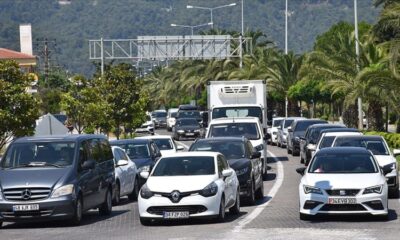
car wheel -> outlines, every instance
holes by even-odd
[[[281,147],[281,145],[278,139],[277,146],[280,147]]]
[[[295,156],[299,156],[300,154],[300,152],[298,151],[292,150],[292,155]]]
[[[225,220],[225,202],[224,197],[222,197],[220,203],[219,213],[217,219],[218,222],[224,222]]]
[[[254,181],[251,181],[251,185],[249,191],[250,189],[250,193],[247,200],[248,200],[249,205],[253,206],[253,204],[254,206],[256,201],[255,196],[255,186]]]
[[[261,185],[259,188],[256,192],[256,198],[259,199],[263,199],[264,197],[264,188],[263,181]]]
[[[301,155],[300,153],[300,163],[303,163],[301,164],[305,163],[304,160],[304,159]]]
[[[287,154],[292,154],[292,152],[289,148],[289,146],[287,146]]]
[[[301,220],[307,221],[312,219],[312,216],[307,214],[301,213],[299,213],[300,219]]]
[[[167,131],[170,132],[172,131],[172,129],[168,127],[167,126]]]
[[[108,189],[106,194],[104,203],[100,206],[99,210],[99,214],[102,215],[110,215],[112,211],[112,196],[111,191],[112,190]]]
[[[120,202],[120,186],[119,181],[116,185],[115,191],[115,195],[113,200],[113,204],[116,205],[118,205]]]
[[[79,196],[77,200],[75,205],[74,214],[71,220],[70,221],[71,225],[76,226],[80,225],[83,213],[83,207],[82,198]]]
[[[140,223],[145,226],[147,226],[151,225],[152,219],[146,218],[144,218],[140,217]]]
[[[135,179],[134,187],[133,191],[128,195],[129,200],[137,200],[139,193],[139,189],[138,178]]]
[[[239,188],[237,189],[236,200],[235,205],[230,208],[229,210],[231,214],[235,214],[236,215],[240,213],[240,190]]]
[[[3,223],[4,222],[0,221],[0,229],[2,227]]]
[[[399,198],[399,194],[400,196],[398,186],[397,184],[394,188],[389,189],[389,197],[391,198],[395,198],[395,199]]]
[[[262,167],[263,167],[262,176],[262,180],[264,181],[268,180],[268,176],[267,169],[268,167],[265,162]]]

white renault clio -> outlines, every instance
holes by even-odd
[[[299,168],[295,170],[303,176],[299,185],[300,213],[300,219],[307,220],[313,216],[319,214],[370,214],[386,219],[388,215],[388,188],[385,176],[389,171],[381,169],[371,152],[363,148],[348,147],[322,148],[312,159],[307,168]]]
[[[140,220],[143,225],[148,225],[153,220],[183,219],[201,217],[217,218],[220,221],[224,221],[226,208],[234,215],[240,213],[240,196],[239,183],[235,171],[230,168],[226,160],[222,154],[214,152],[184,152],[161,158],[154,167],[151,173],[147,172],[141,172],[141,177],[148,178],[145,185],[141,188],[138,201]]]

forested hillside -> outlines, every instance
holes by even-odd
[[[170,35],[191,34],[189,29],[176,28],[170,27],[171,23],[190,25],[195,25],[209,22],[210,16],[209,11],[197,9],[186,9],[187,4],[202,6],[216,6],[235,2],[235,0],[115,0],[72,0],[70,5],[60,5],[57,0],[0,0],[0,47],[9,48],[19,50],[19,38],[18,27],[20,23],[32,23],[33,39],[56,39],[57,43],[56,51],[53,56],[57,58],[59,64],[70,72],[90,75],[93,70],[93,65],[88,58],[88,40],[101,38],[134,38],[139,35]],[[352,22],[354,17],[353,6],[353,0],[289,0],[289,8],[291,15],[289,19],[289,49],[299,53],[310,50],[313,46],[316,36],[324,32],[334,24],[342,20]],[[285,0],[245,0],[244,16],[246,30],[260,30],[266,34],[270,40],[276,42],[279,47],[283,47],[284,35],[284,18]],[[238,6],[214,10],[214,26],[221,29],[240,31],[241,22],[240,15],[240,1],[236,0]],[[373,8],[372,0],[359,0],[359,21],[365,21],[369,23],[375,23],[380,9]]]

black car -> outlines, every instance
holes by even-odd
[[[174,140],[179,140],[183,137],[188,138],[197,138],[201,136],[202,130],[201,124],[194,118],[178,118],[174,127],[174,131],[173,136]]]
[[[108,140],[103,135],[67,135],[65,136],[37,137],[26,137],[15,140],[7,149],[1,161],[0,178],[0,213],[0,223],[9,222],[67,219],[74,225],[80,224],[83,212],[93,209],[98,208],[101,215],[110,215],[112,210],[112,194],[115,183],[113,154]]]
[[[346,126],[345,125],[335,124],[329,124],[323,123],[321,124],[315,124],[308,127],[305,133],[304,137],[300,137],[300,161],[301,163],[305,163],[307,166],[311,158],[311,149],[308,148],[308,145],[311,144],[315,146],[315,144],[317,144],[318,139],[322,130],[326,129],[335,128],[346,128]]]
[[[164,110],[157,110],[153,112],[152,112],[151,116],[154,123],[155,128],[166,128],[167,126],[167,112]]]
[[[264,190],[262,176],[262,170],[261,153],[256,151],[249,140],[243,137],[219,137],[213,138],[201,139],[192,144],[189,151],[210,151],[222,153],[228,161],[230,167],[234,169],[238,178],[240,186],[240,196],[249,202],[249,204],[254,205],[257,198],[260,199],[264,197]]]
[[[161,157],[161,153],[159,149],[152,139],[126,139],[122,140],[114,140],[109,142],[113,146],[118,146],[125,150],[130,159],[135,163],[138,170],[139,180],[139,188],[144,184],[146,180],[140,177],[140,171],[151,171],[154,165]]]
[[[324,120],[314,119],[296,119],[296,121],[295,119],[289,128],[288,126],[287,147],[287,153],[297,157],[300,153],[300,138],[305,136],[305,131],[306,131],[308,127],[312,125],[317,124],[327,123],[328,122]]]

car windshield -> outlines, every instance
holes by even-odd
[[[276,127],[280,126],[283,120],[273,120],[273,125],[271,126]]]
[[[212,114],[212,119],[222,118],[227,117],[256,117],[260,119],[261,122],[262,120],[262,109],[259,107],[234,107],[227,108],[229,107],[224,107],[222,108],[214,108]]]
[[[389,152],[384,143],[383,140],[375,140],[361,139],[347,138],[343,137],[341,138],[337,138],[334,144],[334,146],[341,147],[361,147],[365,148],[369,150],[375,155],[389,155]]]
[[[138,144],[114,144],[113,142],[112,146],[118,146],[125,150],[128,156],[132,159],[144,158],[148,158],[150,157],[150,153],[147,144],[142,144],[144,143]]]
[[[336,174],[345,173],[377,173],[378,169],[372,156],[368,154],[363,154],[340,153],[336,154],[325,154],[317,155],[313,160],[309,169],[309,173],[338,173]]]
[[[321,141],[320,146],[319,144],[319,149],[330,147],[331,147],[333,142],[335,138],[335,136],[326,136],[322,138]]]
[[[294,132],[295,131],[306,131],[308,127],[314,124],[318,123],[320,122],[304,121],[299,121],[296,125]]]
[[[200,112],[198,111],[181,111],[179,112],[178,112],[177,116],[180,118],[200,118],[201,116],[200,117]]]
[[[210,128],[210,132],[207,137],[225,137],[230,136],[241,137],[243,136],[250,140],[255,140],[260,139],[259,129],[258,128],[256,123],[228,123],[224,124],[216,124],[211,126]]]
[[[174,157],[162,158],[156,166],[151,176],[180,176],[201,175],[211,175],[215,174],[215,170],[214,157],[204,156],[193,156],[189,157]]]
[[[284,128],[288,128],[293,122],[295,120],[285,120],[284,124]]]
[[[245,156],[245,150],[243,142],[235,141],[200,141],[202,142],[198,142],[194,143],[190,149],[190,151],[206,151],[219,152],[223,154],[227,160],[244,158]]]
[[[167,115],[167,113],[165,112],[154,112],[153,115],[153,117],[166,117]]]
[[[172,112],[170,116],[173,118],[176,118],[177,114],[177,112],[173,112],[173,114]]]
[[[61,167],[72,165],[74,157],[75,149],[75,142],[27,142],[25,143],[18,143],[12,144],[6,154],[3,158],[1,164],[2,168],[34,167],[48,166]]]
[[[153,139],[153,140],[159,149],[160,150],[169,150],[173,149],[173,147],[172,143],[170,139]]]
[[[179,119],[177,123],[178,126],[190,126],[197,125],[199,124],[197,120],[195,119]]]

